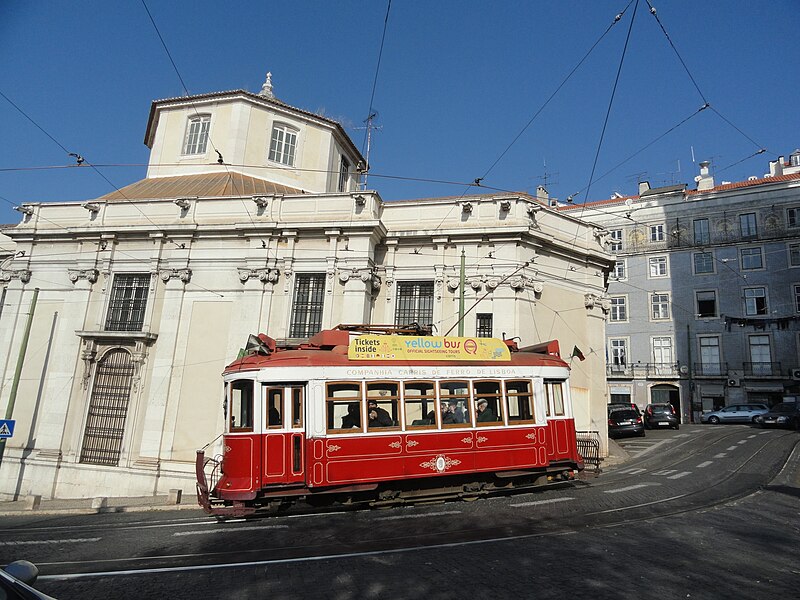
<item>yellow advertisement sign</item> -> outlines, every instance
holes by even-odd
[[[348,350],[348,358],[352,360],[372,361],[389,360],[479,361],[501,362],[511,360],[509,349],[501,339],[491,338],[412,336],[363,335],[351,340]]]

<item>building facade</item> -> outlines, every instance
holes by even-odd
[[[16,253],[3,262],[0,277],[5,295],[0,321],[0,407],[7,407],[28,314],[34,313],[13,415],[17,425],[0,468],[0,496],[90,497],[163,493],[176,487],[192,493],[195,450],[208,445],[212,454],[223,427],[221,373],[253,332],[297,342],[339,323],[417,323],[432,327],[436,335],[455,335],[461,286],[460,263],[465,258],[466,336],[518,337],[522,347],[558,338],[565,358],[578,346],[587,360],[573,359],[572,396],[579,428],[604,432],[606,395],[604,345],[606,310],[605,279],[613,262],[598,227],[550,208],[544,201],[524,194],[481,195],[388,202],[357,184],[366,162],[338,123],[276,100],[268,77],[260,94],[236,91],[157,101],[152,104],[145,141],[152,153],[146,178],[90,202],[24,203],[21,223],[4,229]]]
[[[701,163],[696,190],[681,185],[652,189],[644,182],[638,195],[560,208],[605,228],[610,251],[617,257],[608,288],[611,307],[608,315],[606,349],[609,401],[634,402],[642,408],[648,403],[671,402],[685,422],[699,422],[701,412],[733,404],[752,402],[774,404],[800,390],[800,159],[799,149],[786,162],[783,157],[771,163],[769,174],[742,182],[715,184],[707,163]]]

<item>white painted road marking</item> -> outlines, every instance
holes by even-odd
[[[728,451],[732,451],[737,449],[737,446],[732,446],[725,449]]]
[[[696,466],[696,468],[703,468],[712,464],[713,464],[713,461],[704,461]]]
[[[653,472],[654,475],[665,476],[665,475],[669,475],[674,473],[678,473],[676,469],[673,469],[669,470],[664,470]]]
[[[512,507],[522,507],[540,505],[556,503],[573,500],[576,498],[570,497],[565,497],[563,498],[557,498],[546,500],[534,501],[514,504],[509,505]]]
[[[638,484],[612,490],[607,490],[604,492],[609,494],[614,493],[619,493],[629,491],[636,489],[647,487],[653,485],[659,485],[657,484],[643,483],[645,484]]]
[[[736,444],[741,445],[747,443],[747,440],[741,440]]]
[[[646,472],[647,469],[643,468],[630,468],[620,471],[620,473],[633,475],[641,473]]]
[[[271,525],[269,526],[256,526],[244,527],[224,528],[220,528],[208,530],[197,531],[175,532],[172,536],[206,535],[221,533],[242,532],[240,531],[256,530],[279,529],[288,529],[288,525]]]
[[[97,538],[84,538],[64,539],[50,540],[8,541],[0,541],[0,546],[36,545],[45,544],[79,543],[96,542],[103,538],[95,537]]]
[[[668,477],[668,479],[675,480],[673,479],[678,479],[691,474],[691,472],[682,472]]]
[[[420,514],[414,514],[402,515],[383,517],[375,519],[383,521],[386,520],[394,520],[416,518],[422,518],[434,516],[451,515],[458,515],[463,513],[460,511],[441,511],[439,512],[428,513]]]
[[[714,454],[713,458],[717,459],[726,457],[728,455],[725,453],[719,453],[715,455]]]

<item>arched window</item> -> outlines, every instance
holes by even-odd
[[[80,458],[80,462],[85,463],[117,466],[119,461],[134,371],[134,366],[129,352],[122,349],[116,349],[108,352],[98,363],[93,385]]]

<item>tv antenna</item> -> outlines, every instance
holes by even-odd
[[[363,127],[356,127],[355,130],[361,130],[366,129],[367,134],[366,137],[366,151],[365,156],[366,164],[363,171],[363,181],[361,184],[361,189],[366,191],[367,185],[367,180],[370,163],[371,135],[373,130],[377,131],[381,131],[383,127],[374,125],[374,121],[378,116],[378,111],[374,111],[364,120],[365,126]]]

